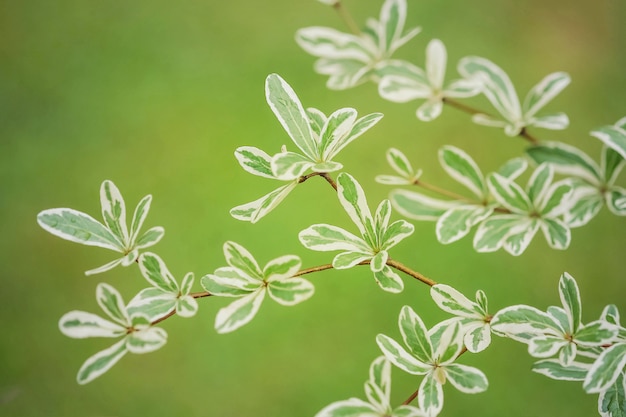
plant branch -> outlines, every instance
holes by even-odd
[[[346,25],[352,33],[358,36],[362,34],[358,26],[355,22],[351,15],[345,7],[340,0],[337,0],[332,6],[337,12]]]
[[[298,178],[298,184],[302,183],[306,181],[310,178],[317,176],[319,176],[323,178],[332,186],[335,191],[337,191],[337,184],[329,174],[325,172],[315,172],[302,176]]]
[[[150,323],[151,327],[167,319],[176,314],[176,310],[173,310],[165,316],[162,317]],[[207,291],[203,291],[205,292],[200,292],[188,294],[194,298],[202,298],[212,296],[212,294]]]
[[[482,114],[489,117],[494,117],[490,114],[482,111],[452,99],[445,97],[442,100],[443,103],[462,111],[471,115]],[[538,144],[539,140],[528,132],[525,126],[520,132],[518,136],[523,138],[533,144]]]
[[[415,179],[412,184],[437,193],[451,198],[455,200],[458,200],[470,202],[474,202],[466,197],[439,187],[422,181],[419,179]]]
[[[419,392],[419,389],[418,389],[408,397],[401,405],[409,405],[417,396]]]
[[[409,268],[403,264],[397,261],[391,259],[387,259],[386,265],[396,269],[414,278],[432,287],[437,284],[434,280],[428,278],[422,274]]]

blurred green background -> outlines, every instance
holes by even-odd
[[[44,232],[36,225],[36,213],[50,207],[72,207],[99,217],[98,187],[104,178],[114,180],[132,208],[148,192],[155,198],[146,226],[163,225],[167,235],[155,248],[178,278],[192,270],[198,278],[225,264],[221,247],[227,239],[244,245],[262,262],[287,253],[302,256],[304,268],[330,262],[332,255],[304,251],[296,233],[313,223],[328,222],[352,228],[326,183],[314,179],[297,188],[278,209],[255,226],[236,221],[227,214],[231,207],[255,199],[278,184],[245,173],[232,157],[236,146],[253,145],[272,153],[290,141],[264,101],[263,84],[267,73],[278,72],[293,86],[306,106],[315,106],[329,113],[340,107],[356,107],[361,115],[378,110],[386,114],[381,123],[345,150],[340,161],[365,187],[372,206],[390,191],[372,180],[376,174],[389,173],[383,154],[390,145],[402,149],[425,171],[424,180],[458,190],[436,162],[437,148],[449,143],[468,151],[486,171],[495,169],[506,159],[520,155],[526,143],[506,137],[499,130],[473,125],[466,115],[448,108],[438,120],[425,125],[413,116],[418,103],[394,104],[380,100],[372,84],[341,92],[327,91],[324,78],[312,72],[313,59],[297,48],[292,36],[299,27],[318,25],[344,28],[334,11],[314,1],[196,1],[54,1],[28,0],[0,2],[0,216],[2,220],[0,314],[2,325],[0,348],[0,416],[311,416],[328,403],[353,396],[362,397],[369,364],[380,353],[373,338],[380,332],[399,338],[396,322],[401,305],[410,304],[430,326],[447,316],[431,302],[425,286],[407,279],[403,295],[380,292],[366,268],[312,275],[317,296],[291,309],[266,300],[255,321],[232,334],[218,336],[212,327],[215,313],[230,300],[202,299],[197,317],[165,321],[170,341],[161,351],[146,355],[128,355],[108,373],[85,387],[75,384],[75,374],[86,357],[110,345],[110,339],[72,340],[58,332],[57,319],[72,309],[99,312],[94,296],[97,282],[111,282],[128,300],[145,285],[134,266],[87,278],[83,272],[115,258],[113,252],[69,243]],[[509,73],[521,95],[548,73],[565,69],[574,81],[546,110],[567,112],[572,122],[564,132],[533,130],[540,139],[566,141],[599,158],[600,145],[587,131],[626,116],[626,3],[620,0],[529,0],[521,2],[446,0],[409,1],[409,24],[423,26],[423,32],[398,53],[422,66],[425,45],[436,36],[449,48],[449,77],[457,60],[466,55],[487,56]],[[476,254],[469,238],[445,247],[435,240],[434,223],[417,223],[416,233],[393,251],[392,256],[438,281],[448,283],[469,295],[484,288],[493,311],[521,302],[542,308],[558,303],[557,281],[564,270],[576,277],[582,290],[585,321],[597,319],[605,303],[616,303],[626,315],[625,261],[626,221],[604,211],[586,227],[574,230],[570,249],[562,252],[551,250],[539,236],[518,259],[504,253]],[[580,384],[553,381],[529,371],[532,362],[524,346],[498,338],[483,355],[464,355],[462,362],[479,367],[489,376],[490,390],[480,395],[463,395],[446,385],[444,416],[590,416],[596,414],[597,397],[584,394]],[[398,405],[416,389],[420,379],[394,370],[393,401]],[[378,14],[382,0],[345,0],[358,23]],[[471,102],[487,110],[483,98]]]

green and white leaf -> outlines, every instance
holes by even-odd
[[[274,179],[276,178],[271,167],[271,157],[263,151],[255,147],[247,146],[236,148],[235,157],[244,170],[254,175]]]
[[[471,232],[472,227],[489,217],[493,212],[493,206],[480,206],[468,204],[469,205],[460,205],[447,210],[438,220],[436,226],[436,234],[438,241],[444,244],[452,243],[459,240]]]
[[[545,334],[557,335],[561,332],[559,324],[552,316],[539,310],[534,307],[523,305],[516,305],[507,307],[497,312],[491,321],[491,328],[497,332],[523,343],[528,343],[531,338],[537,336],[541,336]]]
[[[59,328],[62,333],[67,336],[73,338],[108,337],[119,337],[126,334],[126,327],[102,318],[99,316],[91,313],[80,311],[72,311],[62,316],[59,322]]]
[[[440,163],[446,172],[454,179],[466,187],[478,198],[482,200],[486,197],[487,189],[484,178],[478,166],[472,158],[467,153],[460,149],[452,146],[445,146],[439,150],[439,159]]]
[[[215,328],[219,334],[231,332],[250,322],[254,318],[260,307],[265,295],[265,291],[262,287],[255,291],[239,299],[234,301],[227,306],[219,310],[216,316],[215,323]]]
[[[398,274],[393,271],[390,267],[385,265],[382,270],[375,272],[374,271],[374,275],[376,282],[384,291],[392,293],[399,293],[403,291],[404,287],[403,281]]]
[[[37,221],[41,227],[50,233],[66,240],[91,246],[96,246],[113,250],[119,252],[123,252],[123,244],[109,229],[87,214],[68,208],[47,209],[37,215]]]
[[[486,375],[478,369],[470,366],[459,364],[450,364],[445,366],[445,371],[447,379],[455,388],[464,393],[471,394],[487,391],[488,386],[488,381]]]
[[[326,224],[315,224],[300,232],[298,236],[300,241],[306,248],[317,251],[332,251],[341,250],[373,255],[370,246],[362,239],[339,227]]]
[[[398,189],[390,192],[390,199],[395,210],[396,210],[405,217],[416,220],[423,220],[436,221],[449,209],[458,205],[458,202],[435,199],[416,192]]]
[[[552,379],[568,381],[584,381],[589,369],[589,364],[578,362],[573,362],[564,367],[558,359],[544,359],[534,363],[532,369],[533,371],[546,376]]]
[[[290,279],[279,281],[270,281],[267,288],[270,297],[280,304],[287,306],[292,306],[304,301],[312,297],[314,293],[314,287],[308,280],[301,278],[290,278]]]
[[[296,180],[278,188],[254,201],[232,208],[230,211],[231,216],[238,220],[247,221],[255,223],[265,216],[275,208],[277,207],[296,186],[298,183]]]
[[[626,160],[626,126],[624,126],[625,117],[619,121],[614,125],[605,126],[592,130],[590,134],[600,140],[607,146],[611,148],[620,154]]]
[[[86,360],[78,371],[77,378],[77,382],[82,385],[86,384],[105,373],[123,357],[127,353],[126,342],[124,338],[110,347],[97,353]]]
[[[419,375],[423,375],[429,372],[430,366],[420,361],[404,349],[399,343],[387,336],[382,334],[376,336],[376,341],[384,356],[396,366],[406,372],[412,374]]]
[[[596,359],[584,381],[583,387],[587,393],[598,393],[607,389],[615,382],[626,366],[626,343],[617,343],[607,349]]]
[[[616,381],[607,389],[600,393],[598,401],[598,411],[602,417],[626,417],[626,379],[623,373],[618,376]]]

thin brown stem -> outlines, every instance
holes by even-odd
[[[527,140],[534,145],[538,144],[539,142],[539,140],[532,135],[527,131],[526,127],[524,127],[519,134],[519,136]]]
[[[337,191],[337,185],[336,183],[331,176],[327,173],[318,172],[314,172],[300,177],[299,176],[298,183],[302,183],[313,177],[318,176],[322,177],[323,178],[332,186],[335,191]]]
[[[494,117],[488,113],[472,107],[452,99],[446,97],[442,99],[443,103],[448,105],[471,115],[482,114],[489,117]],[[518,136],[526,140],[535,145],[539,143],[538,139],[529,133],[525,126],[520,132]]]
[[[333,188],[336,192],[338,190],[336,182],[333,179],[328,173],[322,173],[320,176],[324,178]]]
[[[467,201],[468,202],[473,202],[473,201],[464,196],[425,182],[419,179],[413,180],[413,184],[426,189],[437,193],[451,198],[455,200]]]
[[[338,0],[333,4],[333,8],[336,10],[340,17],[344,22],[351,32],[358,36],[362,35],[361,31],[349,12],[341,2],[342,1]]]
[[[419,389],[418,389],[408,397],[402,404],[403,405],[409,405],[417,396],[419,392]]]
[[[293,275],[296,277],[308,274],[322,271],[334,268],[332,264],[324,264],[326,265],[322,265],[305,269],[300,271]]]
[[[397,261],[390,259],[389,258],[385,264],[400,271],[426,284],[432,286],[437,284],[435,281],[428,278],[422,274],[416,271],[412,270],[403,264]]]
[[[471,115],[479,114],[483,114],[487,116],[492,116],[488,113],[452,99],[445,96],[442,100],[444,104],[450,105],[452,107]]]

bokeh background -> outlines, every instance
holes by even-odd
[[[412,305],[430,326],[446,317],[431,301],[425,286],[407,279],[403,295],[380,292],[366,268],[341,272],[327,271],[310,277],[316,286],[316,297],[291,309],[266,300],[255,321],[232,334],[218,336],[212,327],[215,314],[229,299],[201,299],[199,313],[192,319],[173,318],[163,323],[170,340],[162,350],[148,355],[128,355],[108,373],[85,387],[75,384],[75,374],[86,358],[111,344],[109,339],[72,340],[57,331],[58,318],[72,309],[99,312],[93,293],[98,282],[110,282],[129,299],[145,285],[136,268],[119,268],[93,278],[82,273],[115,258],[113,252],[63,241],[41,230],[34,219],[41,209],[67,206],[99,216],[98,188],[104,178],[116,182],[131,207],[149,192],[154,198],[147,226],[164,225],[167,235],[155,248],[178,278],[192,270],[198,278],[225,264],[221,247],[227,239],[244,245],[262,262],[287,253],[301,255],[305,267],[328,263],[333,255],[308,252],[298,243],[297,232],[313,223],[328,222],[352,228],[326,183],[314,179],[297,188],[277,210],[256,225],[236,221],[227,214],[231,207],[255,199],[278,184],[245,173],[232,157],[236,146],[253,145],[272,153],[290,141],[264,101],[263,84],[267,73],[278,72],[293,86],[304,103],[329,113],[340,107],[354,106],[362,114],[379,110],[386,114],[381,123],[345,150],[340,161],[366,188],[372,206],[390,191],[372,180],[376,174],[389,173],[383,154],[390,145],[402,149],[425,171],[424,180],[460,191],[436,163],[436,150],[447,143],[471,153],[486,172],[495,169],[506,159],[520,155],[526,145],[520,138],[506,138],[501,131],[471,124],[467,116],[448,107],[438,120],[425,125],[413,116],[418,103],[392,104],[378,98],[373,83],[337,93],[324,88],[325,79],[312,71],[313,59],[298,48],[292,37],[297,28],[316,25],[344,27],[333,10],[313,0],[129,1],[24,0],[0,2],[0,261],[0,416],[311,416],[330,402],[362,394],[369,364],[380,353],[373,338],[380,332],[399,338],[396,321],[401,305]],[[592,128],[613,123],[626,114],[626,4],[620,0],[579,1],[553,0],[501,1],[409,0],[409,24],[424,30],[398,54],[422,65],[425,45],[436,36],[448,46],[451,77],[457,60],[469,54],[489,57],[509,73],[521,95],[551,71],[566,70],[574,81],[547,109],[568,113],[572,126],[564,132],[534,130],[542,140],[563,140],[599,157],[600,143],[587,134]],[[482,288],[489,296],[491,311],[521,302],[543,308],[558,303],[557,282],[564,270],[576,277],[582,290],[585,321],[596,320],[605,304],[614,303],[626,313],[625,261],[626,221],[604,211],[586,227],[575,230],[568,251],[551,251],[540,236],[520,258],[503,253],[476,254],[469,238],[445,247],[436,241],[433,223],[417,223],[415,234],[393,250],[392,256],[438,281],[448,283],[469,295]],[[489,376],[490,389],[484,394],[464,395],[446,385],[444,416],[590,416],[596,414],[596,396],[586,395],[579,384],[553,381],[529,371],[532,362],[524,346],[496,338],[483,355],[464,355],[461,362],[477,366]],[[416,389],[420,379],[394,370],[393,401],[398,405]],[[344,1],[358,22],[378,14],[382,0]],[[489,104],[479,98],[471,102],[487,110]]]

